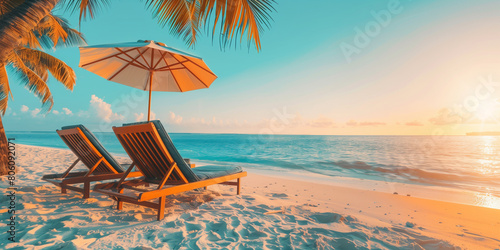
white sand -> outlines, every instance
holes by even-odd
[[[67,150],[18,145],[17,213],[16,242],[12,243],[7,240],[7,223],[10,216],[4,208],[8,205],[8,197],[4,194],[0,199],[0,211],[3,227],[0,237],[0,249],[202,249],[213,248],[246,249],[440,249],[466,248],[471,249],[500,249],[500,210],[357,189],[259,175],[251,172],[243,181],[242,195],[236,197],[234,188],[225,186],[211,186],[207,192],[189,192],[169,198],[164,221],[156,221],[155,212],[151,209],[125,203],[122,211],[116,211],[114,201],[103,195],[92,193],[90,199],[82,200],[80,194],[71,191],[62,195],[57,187],[40,180],[43,174],[62,173],[76,158]],[[4,191],[8,186],[4,176],[0,181],[0,186]],[[125,158],[117,158],[123,163],[130,161]]]

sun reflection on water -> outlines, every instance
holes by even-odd
[[[478,173],[486,177],[493,177],[500,172],[500,166],[498,166],[498,153],[496,149],[498,145],[496,145],[499,137],[493,136],[481,136],[482,142],[479,146],[481,154],[481,159],[478,159],[478,163],[475,169]],[[488,190],[484,193],[475,193],[475,205],[492,208],[500,209],[500,197],[494,195],[495,191],[490,188],[485,188]]]
[[[475,205],[485,207],[491,208],[500,209],[500,197],[497,197],[495,196],[490,193],[476,193],[475,196]]]
[[[483,142],[481,146],[481,159],[478,160],[478,166],[476,169],[476,171],[483,175],[487,175],[496,174],[498,171],[498,166],[496,166],[497,158],[496,146],[495,144],[497,140],[497,137],[491,136],[483,136],[482,139]]]

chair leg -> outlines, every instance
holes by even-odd
[[[117,198],[117,210],[122,210],[123,206],[123,202],[119,199],[121,198]],[[120,189],[119,192],[122,193],[123,193],[123,189]]]
[[[83,199],[86,199],[90,197],[90,182],[84,182],[84,188]]]
[[[66,194],[67,193],[67,189],[63,187],[61,187],[61,192],[62,194]]]
[[[239,195],[241,190],[241,181],[239,177],[237,180],[237,195]]]
[[[163,219],[164,217],[165,204],[166,200],[166,196],[164,196],[159,198],[158,210],[157,219],[158,221]]]

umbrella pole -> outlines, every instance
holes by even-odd
[[[149,92],[149,96],[148,113],[148,121],[147,119],[148,123],[150,120],[151,104],[152,87],[153,73],[153,71],[150,71],[150,81]]]

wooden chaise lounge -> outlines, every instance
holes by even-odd
[[[159,120],[130,124],[125,124],[121,127],[112,127],[120,142],[143,176],[143,177],[126,181],[132,168],[130,167],[118,182],[105,183],[96,185],[94,191],[106,194],[118,201],[117,209],[121,211],[123,202],[131,203],[152,208],[157,210],[157,220],[163,220],[166,197],[173,194],[201,188],[216,184],[232,185],[236,186],[236,193],[240,194],[240,178],[247,176],[246,172],[242,171],[241,167],[205,166],[191,168],[180,155]]]
[[[41,179],[61,187],[61,193],[66,193],[67,189],[79,192],[83,194],[83,199],[90,198],[90,182],[122,178],[124,171],[122,167],[109,153],[89,130],[84,125],[75,125],[73,126],[65,126],[61,130],[57,130],[58,134],[68,147],[74,153],[77,158],[73,164],[62,174],[56,174],[44,175]],[[80,161],[90,170],[87,171],[69,173]],[[129,177],[138,176],[142,176],[141,172],[136,172],[127,173]],[[75,185],[83,184],[83,188]],[[131,164],[126,164],[127,168]]]

